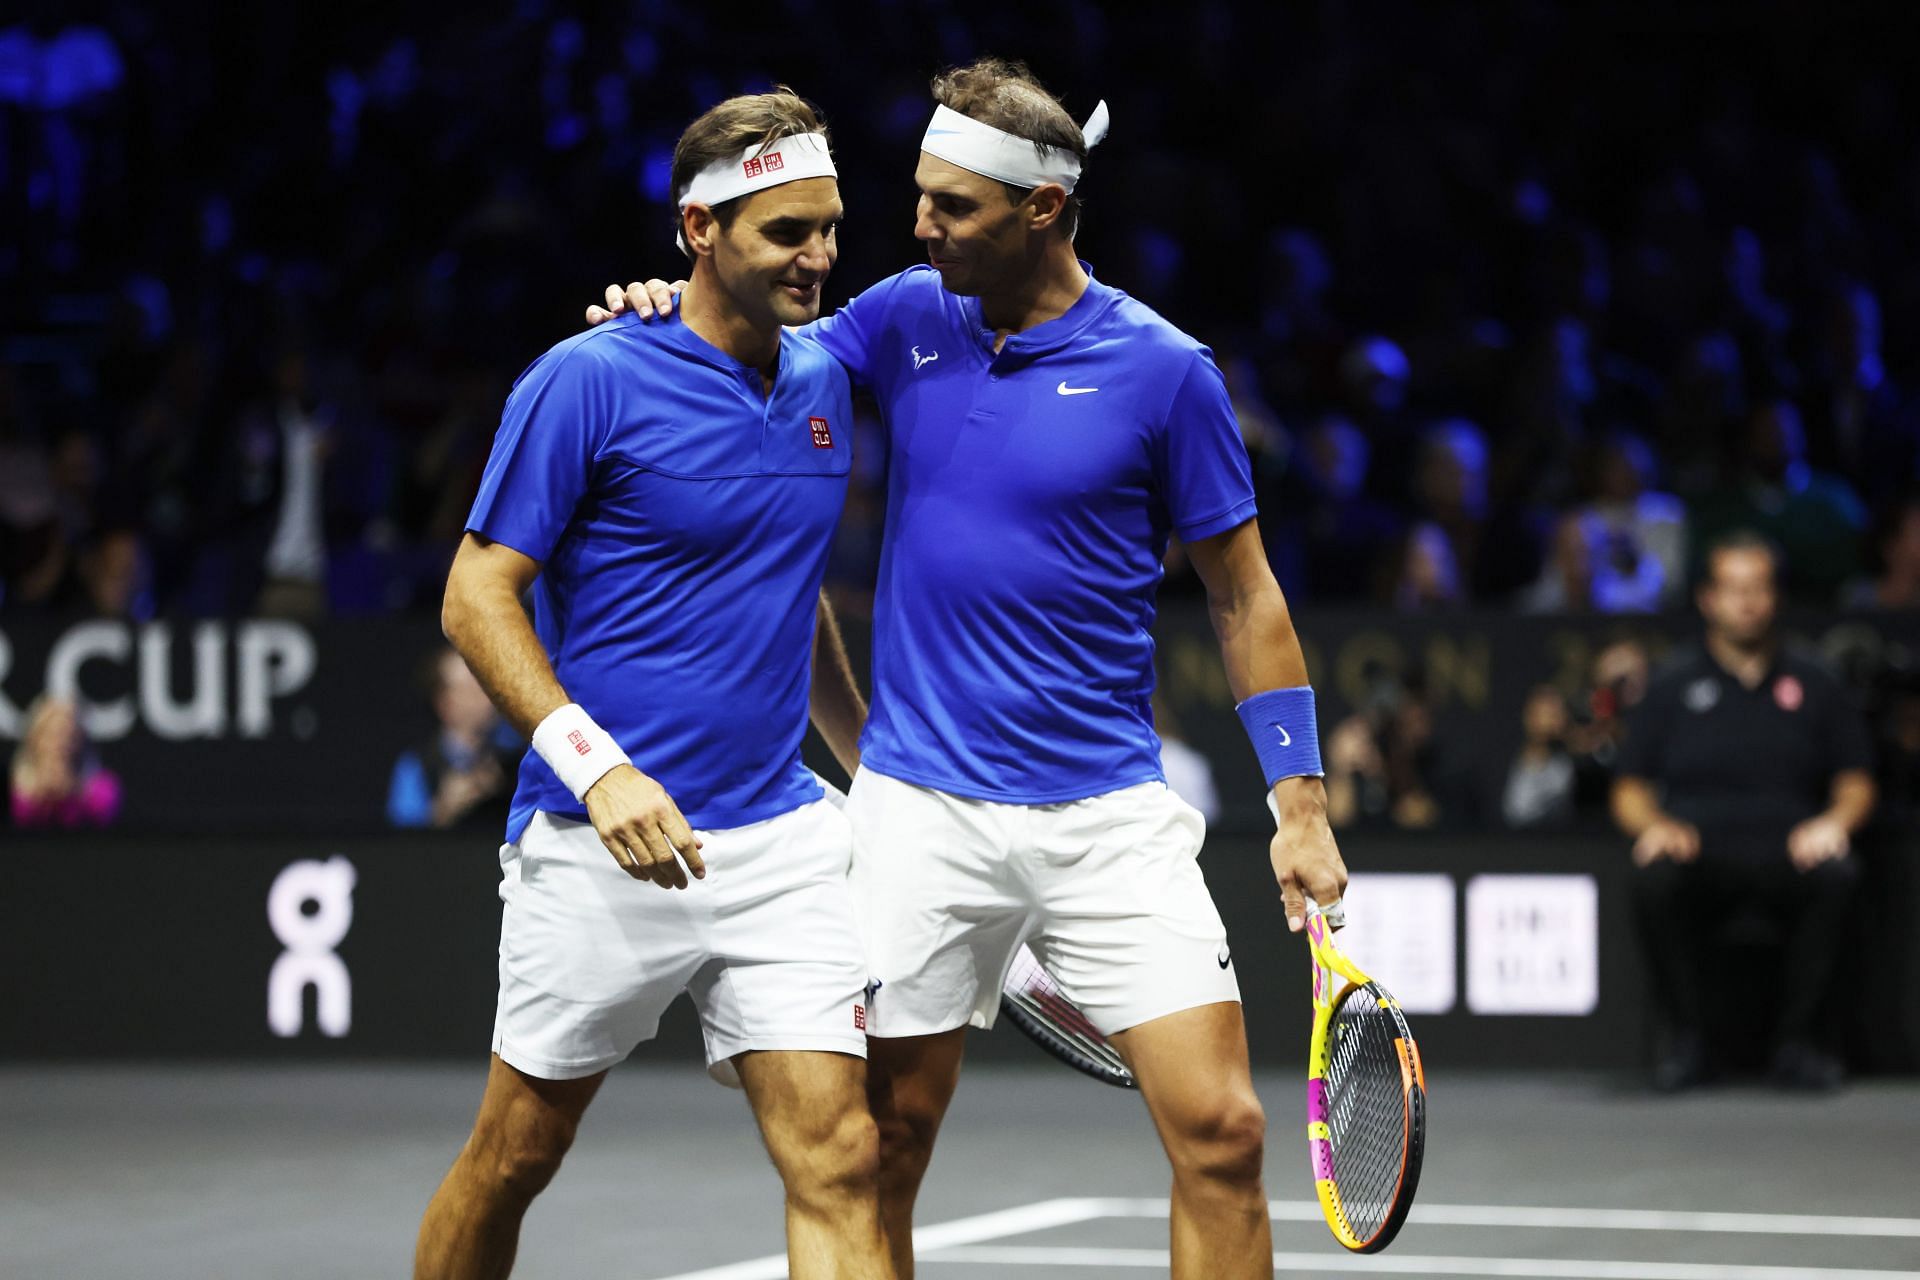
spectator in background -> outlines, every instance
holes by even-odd
[[[1220,800],[1210,761],[1183,738],[1177,719],[1157,687],[1151,699],[1154,727],[1161,746],[1161,763],[1168,789],[1202,815],[1210,825],[1217,820],[1220,810]]]
[[[1680,602],[1686,582],[1686,510],[1678,496],[1655,489],[1659,470],[1652,448],[1644,439],[1623,431],[1604,436],[1597,450],[1594,499],[1578,512],[1600,552],[1596,561],[1595,606],[1601,613],[1648,612]]]
[[[386,812],[391,825],[402,828],[505,829],[519,754],[524,748],[459,655],[451,647],[438,650],[426,664],[424,684],[428,689],[439,729],[425,743],[402,752],[395,762],[390,781]]]
[[[1329,821],[1334,828],[1367,825],[1419,830],[1434,827],[1442,818],[1432,711],[1426,701],[1423,681],[1417,678],[1404,681],[1383,670],[1369,672],[1370,692],[1364,709],[1344,719],[1330,734],[1324,759]]]
[[[307,353],[298,349],[283,350],[275,366],[273,395],[253,413],[242,430],[261,512],[270,514],[262,568],[265,581],[253,608],[261,614],[311,620],[327,613],[327,550],[324,524],[326,460],[333,447],[338,409],[317,393]]]
[[[1452,543],[1440,526],[1431,522],[1422,522],[1413,526],[1400,541],[1399,551],[1391,559],[1386,595],[1395,610],[1406,613],[1445,611],[1462,606],[1465,597],[1461,574]]]
[[[1507,825],[1514,828],[1544,828],[1570,825],[1575,815],[1576,764],[1569,746],[1569,736],[1574,727],[1564,695],[1555,686],[1542,684],[1530,691],[1522,709],[1523,742],[1509,769],[1502,795],[1501,813]]]
[[[1785,589],[1792,598],[1823,605],[1832,603],[1860,568],[1860,535],[1866,522],[1861,502],[1842,478],[1817,471],[1807,462],[1805,436],[1800,414],[1790,400],[1770,399],[1758,405],[1749,418],[1735,480],[1697,505],[1693,513],[1691,537],[1695,546],[1705,546],[1736,530],[1751,530],[1781,550]]]
[[[1638,639],[1626,638],[1608,643],[1594,658],[1587,687],[1582,700],[1586,710],[1584,718],[1577,720],[1568,741],[1576,764],[1575,810],[1582,816],[1606,814],[1619,751],[1624,742],[1632,713],[1644,698],[1650,682],[1652,662],[1646,645]]]
[[[1633,841],[1633,898],[1641,945],[1668,1036],[1655,1067],[1654,1084],[1669,1091],[1704,1081],[1714,1062],[1706,1037],[1709,1001],[1700,948],[1711,945],[1716,927],[1731,913],[1757,907],[1776,921],[1787,939],[1786,980],[1779,997],[1772,1074],[1782,1086],[1825,1090],[1839,1085],[1843,1067],[1828,1045],[1823,1017],[1859,872],[1850,844],[1873,810],[1875,793],[1867,731],[1845,688],[1825,668],[1782,648],[1775,634],[1777,557],[1766,541],[1750,533],[1736,533],[1711,546],[1698,603],[1706,624],[1704,647],[1663,672],[1639,707],[1621,753],[1611,804],[1617,824]]]
[[[1920,476],[1920,428],[1904,395],[1889,376],[1882,357],[1880,304],[1872,291],[1862,284],[1846,280],[1829,291],[1814,384],[1808,398],[1814,463],[1859,479],[1867,500],[1878,505],[1907,491]]]
[[[99,762],[85,735],[72,701],[44,693],[27,708],[25,733],[13,759],[10,775],[10,810],[14,825],[24,828],[106,827],[118,818],[123,800],[119,776]]]
[[[1860,609],[1920,609],[1920,499],[1909,499],[1889,509],[1876,521],[1869,538],[1868,562],[1874,576],[1850,583],[1841,601],[1846,607]]]

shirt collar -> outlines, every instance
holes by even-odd
[[[646,323],[632,317],[631,324],[646,324],[658,330],[662,338],[701,362],[726,372],[758,375],[757,369],[740,361],[709,342],[683,322],[680,311],[677,307],[669,316],[656,317]],[[792,330],[782,329],[779,366],[783,370],[787,367],[789,346],[793,338]]]
[[[1088,276],[1088,285],[1080,297],[1060,316],[1029,329],[1007,336],[999,356],[1030,359],[1058,351],[1069,345],[1106,312],[1121,295],[1121,291],[1099,283],[1089,263],[1082,260],[1078,263]],[[984,324],[980,299],[976,296],[961,299],[963,311],[972,330],[991,354],[993,330]]]

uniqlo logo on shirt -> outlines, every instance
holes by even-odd
[[[831,448],[833,443],[827,418],[816,416],[810,416],[809,423],[813,445],[817,448]]]
[[[583,756],[590,753],[591,748],[582,731],[576,730],[569,733],[567,739],[577,753]]]
[[[751,178],[761,176],[763,171],[763,161],[759,158],[750,158],[744,162],[743,169],[745,177]]]
[[[853,1011],[853,1021],[856,1029],[864,1031],[867,1024],[866,1011],[864,1005],[856,1004]]]
[[[783,170],[785,160],[781,154],[775,153],[764,157],[764,166],[766,171],[771,172]]]

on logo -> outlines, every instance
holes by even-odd
[[[316,1023],[322,1035],[332,1038],[345,1037],[351,1025],[351,983],[347,967],[334,950],[349,932],[353,913],[352,894],[357,877],[351,862],[338,854],[325,861],[303,860],[290,864],[277,876],[268,894],[267,911],[270,926],[286,950],[276,959],[268,979],[268,1024],[274,1035],[292,1039],[303,1030],[305,989],[312,985],[316,995]]]

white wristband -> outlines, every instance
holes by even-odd
[[[587,791],[611,769],[630,762],[629,758],[616,742],[576,703],[569,703],[552,712],[537,726],[532,737],[532,746],[577,800],[583,802]]]

